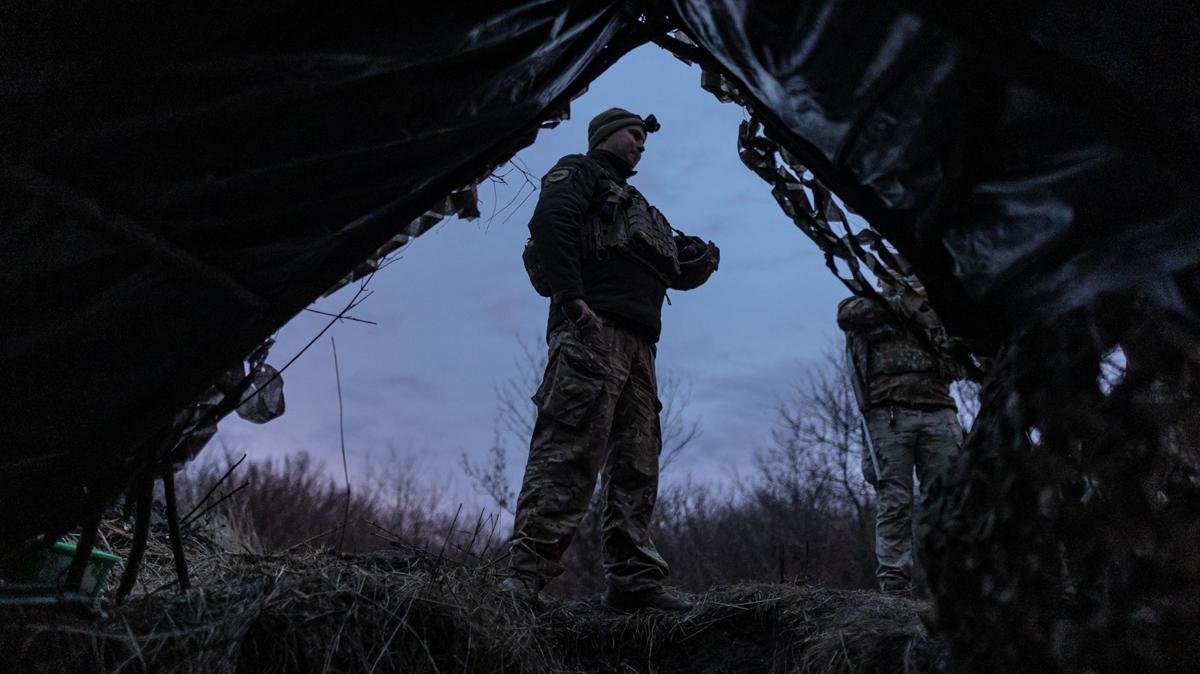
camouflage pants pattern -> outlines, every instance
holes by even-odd
[[[560,561],[584,515],[595,486],[597,474],[602,470],[602,531],[605,574],[609,585],[628,592],[659,586],[670,570],[650,539],[649,525],[657,497],[661,441],[654,344],[632,331],[600,319],[580,327],[565,321],[549,337],[550,359],[541,385],[533,398],[539,409],[516,513],[510,560],[510,571],[539,586],[565,571]]]
[[[898,407],[876,407],[867,411],[866,421],[879,464],[879,478],[877,482],[870,457],[863,456],[863,474],[875,486],[877,497],[877,511],[875,545],[878,564],[876,576],[881,589],[886,591],[910,589],[913,564],[913,473],[915,468],[923,496],[927,487],[936,476],[948,468],[961,449],[964,437],[954,409],[920,410]]]

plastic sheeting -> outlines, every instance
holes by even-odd
[[[1103,9],[1079,2],[979,3],[874,2],[829,0],[785,6],[774,2],[716,3],[676,0],[673,4],[690,38],[748,93],[778,140],[913,260],[944,317],[961,332],[994,339],[1088,302],[1104,292],[1137,286],[1164,305],[1186,312],[1173,275],[1200,262],[1200,205],[1194,158],[1200,148],[1200,60],[1193,43],[1200,30],[1200,11],[1178,2],[1106,4]]]
[[[596,76],[625,20],[612,2],[517,2],[453,5],[372,2],[332,5],[280,1],[191,5],[133,3],[11,3],[0,11],[0,81],[5,119],[0,124],[0,288],[0,361],[5,380],[0,395],[0,489],[9,508],[0,522],[0,540],[71,526],[112,496],[179,411],[274,330],[452,190],[469,184],[533,139],[538,124]]]
[[[0,370],[0,489],[13,510],[0,520],[0,540],[70,527],[105,504],[186,407],[276,328],[399,234],[411,237],[413,220],[532,140],[539,120],[550,118],[644,30],[663,17],[680,23],[702,58],[736,83],[774,138],[899,248],[914,265],[951,330],[995,341],[1113,289],[1136,286],[1164,306],[1186,310],[1177,273],[1198,263],[1200,131],[1194,42],[1200,10],[1176,1],[1104,4],[1057,1],[1012,3],[833,0],[802,2],[641,2],[648,21],[630,22],[615,3],[534,1],[455,6],[370,2],[343,7],[266,0],[192,7],[138,3],[11,3],[0,11],[0,222]]]

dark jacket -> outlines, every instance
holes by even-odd
[[[597,197],[604,193],[605,169],[611,177],[621,183],[635,173],[622,159],[604,150],[593,150],[586,155],[568,155],[559,160],[542,180],[540,196],[529,226],[533,246],[551,290],[548,332],[566,318],[561,304],[581,297],[599,315],[624,324],[656,342],[661,332],[661,307],[668,288],[689,289],[701,284],[711,270],[705,269],[702,279],[696,268],[684,268],[676,278],[668,278],[645,261],[618,254],[603,255],[583,255],[581,245],[582,227],[588,215],[600,206]]]

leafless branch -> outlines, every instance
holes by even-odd
[[[344,424],[344,413],[343,400],[340,379],[340,371],[335,340],[331,335],[330,340],[335,370],[335,377],[338,400],[339,431],[340,447],[344,473],[345,487],[345,506],[337,550],[338,554],[342,553],[345,537],[345,532],[348,524],[352,494],[348,473],[348,467],[345,443]]]
[[[371,325],[378,325],[378,323],[376,322],[347,315],[340,315],[307,307],[304,311],[337,319],[358,322]]]

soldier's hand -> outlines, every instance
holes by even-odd
[[[707,244],[709,251],[709,259],[711,270],[715,272],[719,267],[720,255],[720,251],[716,244],[710,240]]]
[[[568,301],[562,306],[568,318],[577,324],[586,323],[595,318],[595,314],[584,300],[580,298]]]

